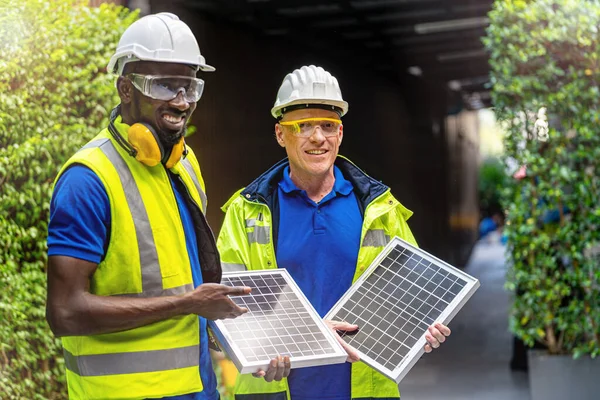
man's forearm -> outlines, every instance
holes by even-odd
[[[188,314],[189,299],[185,296],[177,296],[146,298],[132,298],[121,296],[99,296],[85,292],[74,298],[69,299],[65,304],[56,304],[48,307],[48,320],[55,335],[59,336],[89,335],[109,333],[131,329],[184,314]]]
[[[49,325],[56,336],[92,335],[109,333],[131,329],[177,316],[193,314],[210,319],[234,318],[248,311],[236,305],[228,296],[238,296],[248,294],[251,289],[247,287],[231,287],[219,284],[207,283],[200,285],[196,289],[181,296],[142,298],[122,296],[98,296],[89,292],[89,281],[97,266],[95,263],[64,256],[50,256],[48,266],[48,293],[46,314]]]

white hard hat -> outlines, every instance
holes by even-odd
[[[187,64],[196,66],[196,70],[209,71],[215,71],[214,67],[206,64],[205,59],[201,54],[198,44],[190,28],[173,13],[158,13],[141,18],[128,27],[120,39],[115,53],[111,58],[107,68],[109,72],[121,75],[126,63],[138,60]]]
[[[337,79],[320,67],[311,65],[302,67],[286,75],[279,89],[275,103],[270,113],[276,118],[280,118],[283,113],[287,111],[293,106],[299,106],[306,105],[307,108],[317,105],[323,108],[331,106],[332,110],[340,112],[340,116],[346,115],[348,108],[348,103],[343,100]]]

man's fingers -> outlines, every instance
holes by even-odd
[[[435,327],[434,326],[430,326],[428,329],[428,333],[433,337],[440,343],[443,343],[446,339],[445,335],[441,332]]]
[[[348,323],[348,322],[337,321],[329,320],[324,321],[326,322],[328,326],[335,330],[342,331],[354,331],[358,329],[358,325]]]
[[[445,336],[450,336],[451,332],[450,328],[449,328],[443,324],[439,323],[437,323],[433,325],[436,328]]]
[[[355,362],[360,361],[360,356],[357,351],[353,347],[348,344],[340,337],[336,338],[346,352],[348,356],[347,361],[351,363]]]
[[[285,356],[284,359],[284,366],[283,377],[288,377],[290,373],[291,369],[291,363],[290,358],[289,356]]]
[[[283,376],[285,369],[284,359],[282,356],[278,356],[278,360],[276,372],[273,379],[276,381],[280,381],[283,377]]]
[[[325,322],[330,329],[335,333],[338,340],[340,340],[340,336],[342,336],[347,332],[356,332],[358,329],[358,325],[349,323],[345,321],[337,321],[325,320]],[[341,341],[340,343],[345,343]]]
[[[440,343],[429,331],[425,334],[425,338],[428,344],[434,349],[439,347]]]
[[[230,299],[231,302],[238,315],[244,314],[245,313],[249,311],[248,308],[244,307],[242,307],[238,305]]]
[[[227,300],[230,302],[231,309],[227,316],[223,318],[235,318],[249,311],[247,308],[238,306],[237,304],[230,299]]]
[[[253,290],[249,287],[243,286],[227,286],[227,288],[225,292],[227,295],[243,295],[248,294]]]
[[[236,318],[248,312],[248,309],[246,308],[240,308],[239,306],[235,306],[236,308],[233,312],[232,311],[228,317],[229,318]]]
[[[334,332],[339,333],[339,331],[354,331],[358,329],[358,325],[350,324],[346,322],[337,321],[325,320],[326,323]],[[336,335],[336,338],[348,355],[347,360],[348,362],[352,363],[360,360],[360,357],[357,351],[353,347],[349,345],[338,335]]]
[[[258,372],[252,373],[253,377],[260,378],[265,376],[265,371],[261,370],[256,371]]]
[[[424,347],[425,352],[429,352],[434,349],[439,347],[441,343],[445,342],[447,336],[451,335],[451,330],[446,326],[442,323],[436,322],[428,328],[425,336],[427,343]]]
[[[263,374],[265,381],[270,382],[274,380],[279,381],[284,378],[289,376],[291,368],[291,363],[289,355],[284,357],[280,355],[271,360],[268,367],[267,372]]]
[[[268,370],[267,370],[265,375],[264,376],[265,381],[270,382],[273,380],[277,371],[278,365],[278,358],[275,358],[270,361]]]

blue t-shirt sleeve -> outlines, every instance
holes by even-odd
[[[110,205],[107,193],[99,177],[90,169],[82,165],[76,164],[65,171],[61,176],[56,184],[50,206],[50,219],[48,229],[48,256],[57,255],[68,256],[96,263],[103,260],[110,230]]]

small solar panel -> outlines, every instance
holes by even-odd
[[[397,237],[392,239],[361,277],[352,286],[324,318],[330,320],[345,321],[359,326],[358,333],[342,335],[343,339],[360,353],[361,360],[391,379],[399,383],[421,356],[426,341],[424,336],[429,326],[438,321],[447,325],[480,285],[478,280]]]
[[[249,295],[231,296],[232,300],[241,307],[246,307],[250,311],[237,318],[213,321],[210,325],[218,340],[236,366],[240,374],[255,372],[259,369],[267,370],[270,360],[278,355],[289,355],[292,369],[297,368],[346,362],[347,355],[333,334],[304,296],[289,274],[285,269],[224,273],[221,284],[232,286],[247,286],[253,289]]]

